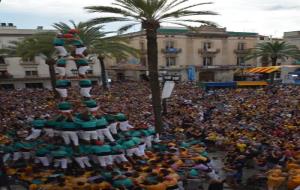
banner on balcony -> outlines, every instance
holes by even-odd
[[[162,95],[162,99],[167,98],[169,98],[170,97],[175,86],[175,82],[173,81],[166,81],[163,88]]]
[[[194,81],[195,79],[196,71],[195,66],[192,66],[192,65],[188,67],[188,80],[190,81]]]

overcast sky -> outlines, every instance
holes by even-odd
[[[202,6],[201,9],[214,11],[219,13],[219,16],[203,16],[202,19],[210,20],[216,22],[222,27],[226,27],[228,31],[257,32],[263,35],[270,35],[278,37],[282,37],[284,31],[291,31],[300,30],[300,0],[213,0],[214,4]],[[108,5],[114,0],[3,0],[0,4],[0,22],[12,22],[19,28],[35,28],[38,26],[44,26],[44,28],[52,28],[51,25],[56,22],[66,22],[71,19],[77,21],[85,21],[98,15],[88,13],[82,7],[93,5]],[[202,2],[206,2],[208,1],[196,0],[190,0],[191,3]],[[121,25],[117,24],[106,29],[109,30]]]

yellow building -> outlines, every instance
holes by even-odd
[[[228,81],[233,81],[235,71],[240,68],[257,67],[257,61],[253,60],[245,61],[245,56],[249,49],[254,47],[261,41],[265,41],[266,38],[257,34],[259,33],[239,32],[232,32],[226,31],[226,28],[219,28],[208,26],[202,26],[193,32],[184,28],[160,28],[158,31],[158,55],[159,71],[179,76],[183,82],[188,80],[188,69],[190,66],[194,66],[196,71],[196,81],[215,81],[219,82]],[[144,76],[147,72],[147,54],[145,33],[143,31],[123,35],[130,39],[130,44],[131,46],[141,50],[141,55],[139,58],[131,57],[126,60],[108,60],[108,75],[115,79],[123,79],[136,80]]]

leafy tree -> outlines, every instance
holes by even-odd
[[[57,93],[55,90],[56,77],[55,68],[54,66],[56,62],[55,59],[55,51],[56,51],[52,43],[53,39],[56,35],[56,33],[52,32],[41,32],[43,33],[38,33],[26,38],[22,41],[16,41],[10,42],[10,44],[7,48],[1,49],[1,53],[5,54],[8,56],[14,56],[21,57],[23,61],[24,60],[29,60],[27,59],[33,60],[35,56],[41,56],[49,67],[49,70],[51,82],[52,87],[56,95]]]
[[[78,30],[79,34],[78,34],[83,43],[87,47],[89,54],[96,54],[100,64],[101,70],[101,77],[103,88],[107,90],[107,81],[105,65],[104,61],[106,57],[117,58],[125,58],[129,56],[129,55],[133,55],[137,56],[139,51],[127,45],[127,39],[120,37],[116,36],[112,37],[106,37],[107,34],[111,34],[113,32],[105,32],[101,31],[102,26],[94,26],[80,21],[77,25],[74,21],[70,21],[71,25],[62,22],[54,24],[54,27],[61,32],[64,33],[70,30],[70,29],[74,29]]]
[[[90,20],[89,23],[97,25],[98,24],[117,22],[128,22],[118,30],[119,32],[123,32],[127,31],[134,26],[138,24],[142,24],[142,29],[146,31],[147,43],[147,52],[148,66],[152,96],[152,103],[154,112],[156,131],[160,134],[162,125],[161,112],[161,95],[158,77],[158,58],[157,35],[157,31],[161,24],[162,23],[169,23],[189,27],[189,23],[212,24],[215,23],[196,18],[200,15],[216,15],[216,12],[206,11],[200,11],[199,9],[201,5],[212,4],[210,3],[197,3],[191,4],[191,0],[116,0],[111,4],[114,6],[91,6],[86,8],[89,12],[96,13],[112,13],[116,15],[112,16],[103,16]]]

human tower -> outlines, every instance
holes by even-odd
[[[137,157],[144,157],[146,147],[150,148],[155,131],[147,127],[139,128],[135,128],[131,125],[123,113],[107,113],[103,115],[99,108],[100,107],[96,101],[92,99],[90,92],[92,88],[92,82],[87,77],[87,71],[90,69],[88,60],[86,56],[86,48],[79,36],[79,31],[72,29],[67,32],[56,36],[53,43],[58,53],[56,67],[58,74],[58,78],[56,82],[56,90],[60,96],[60,101],[57,106],[59,112],[55,117],[47,118],[36,117],[31,123],[32,127],[30,136],[26,136],[16,146],[16,150],[12,152],[12,158],[15,162],[21,159],[25,159],[27,161],[32,158],[38,163],[45,167],[54,167],[63,169],[67,169],[70,163],[75,162],[81,168],[90,168],[94,165],[99,165],[99,167],[107,167],[130,161],[133,155]],[[83,108],[79,113],[75,113],[73,104],[68,95],[68,89],[71,85],[71,82],[66,75],[66,66],[69,60],[75,61],[79,75],[79,84],[80,88],[79,93],[81,97],[79,101]],[[71,46],[71,55],[67,50],[66,45]]]

